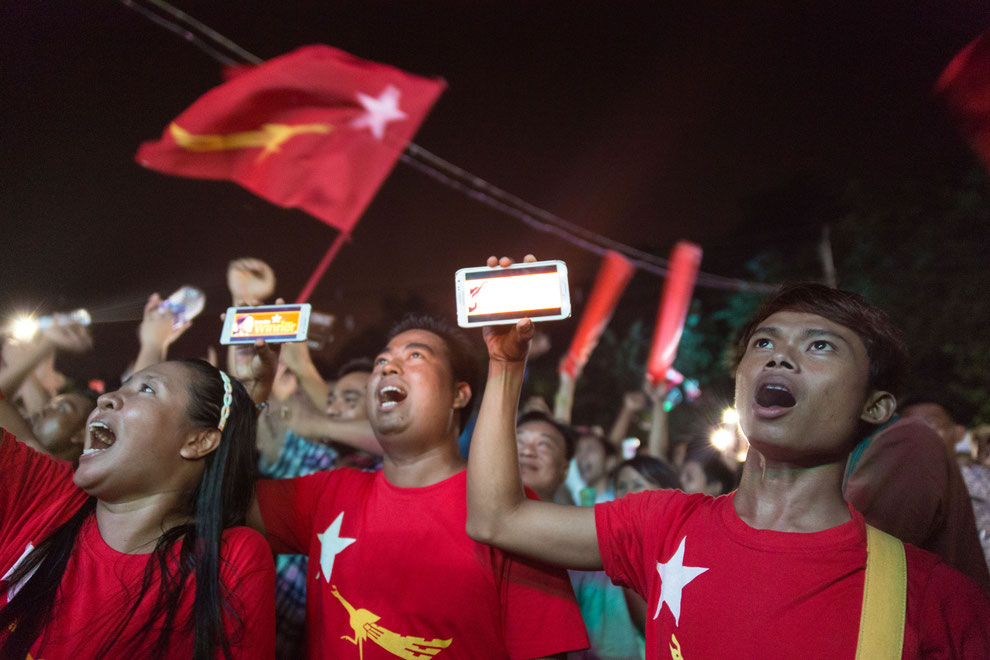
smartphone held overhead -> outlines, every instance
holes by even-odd
[[[514,323],[523,318],[529,318],[536,322],[569,318],[571,311],[566,264],[561,260],[514,264],[507,267],[494,267],[466,268],[458,270],[455,275],[458,326],[471,327]]]
[[[284,304],[249,307],[231,307],[227,310],[221,337],[221,345],[254,343],[257,339],[263,339],[267,342],[272,343],[298,342],[306,341],[311,311],[311,304]]]

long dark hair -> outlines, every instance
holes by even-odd
[[[140,591],[132,594],[127,611],[102,644],[98,657],[105,657],[110,650],[146,653],[146,641],[154,630],[159,630],[150,658],[162,658],[168,650],[173,629],[193,630],[195,660],[213,660],[218,649],[229,659],[231,645],[244,631],[240,620],[232,640],[226,637],[223,622],[224,611],[236,619],[238,607],[220,584],[220,545],[223,529],[243,524],[252,494],[256,461],[254,405],[242,384],[233,379],[231,409],[217,448],[205,458],[205,467],[201,481],[187,503],[186,511],[195,521],[170,528],[159,539],[146,565]],[[96,498],[90,497],[70,519],[57,528],[27,556],[8,581],[13,585],[28,577],[27,582],[0,612],[0,631],[16,624],[0,647],[0,657],[24,658],[51,621],[56,596],[79,531],[96,506]],[[187,417],[195,428],[217,428],[225,389],[219,370],[202,360],[180,361],[189,371]],[[146,621],[132,639],[120,640],[123,629],[151,588],[157,574],[160,578],[157,598]],[[193,609],[187,621],[176,621],[183,589],[191,573],[196,583]],[[175,544],[179,543],[179,561],[170,560]]]

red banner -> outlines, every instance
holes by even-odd
[[[591,353],[597,344],[615,309],[618,301],[634,272],[632,264],[620,254],[610,250],[605,255],[583,314],[568,351],[561,363],[560,370],[575,379],[579,376]]]
[[[944,96],[951,111],[956,118],[962,132],[982,159],[986,167],[990,170],[990,32],[985,32],[954,57],[941,75],[936,85],[936,91]]]
[[[159,141],[143,143],[135,158],[144,167],[179,176],[234,181],[263,198],[284,207],[299,208],[346,233],[351,230],[446,85],[443,81],[414,76],[387,65],[366,61],[328,46],[308,46],[256,66],[239,68],[229,81],[207,92],[167,127]]]
[[[701,246],[685,241],[679,241],[673,249],[658,311],[650,356],[647,365],[647,376],[654,387],[665,381],[668,369],[672,367],[682,333],[702,256]]]

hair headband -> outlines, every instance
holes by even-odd
[[[218,426],[217,428],[222,432],[229,416],[230,412],[230,408],[232,401],[232,386],[229,376],[223,370],[219,370],[220,375],[223,382],[224,392],[222,406]]]

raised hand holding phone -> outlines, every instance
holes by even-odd
[[[504,321],[496,325],[486,325],[483,329],[483,336],[488,348],[490,360],[502,362],[524,362],[527,356],[530,342],[535,333],[535,326],[530,318],[521,318],[511,325],[507,325]],[[487,259],[487,265],[488,269],[507,268],[513,265],[513,261],[507,257],[498,258],[492,256]],[[536,263],[536,257],[530,254],[524,257],[523,264]]]

